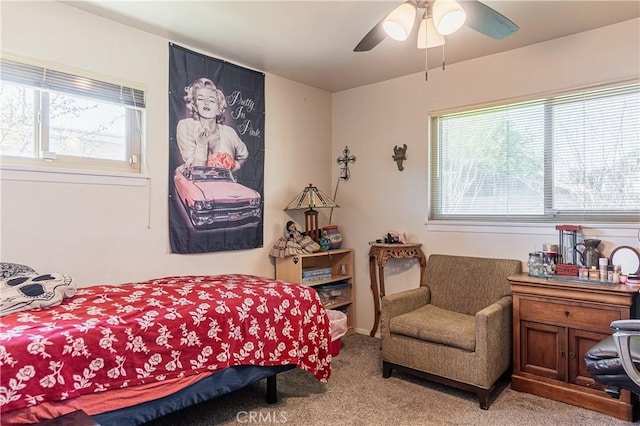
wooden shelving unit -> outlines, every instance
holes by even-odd
[[[352,249],[337,249],[309,254],[301,254],[284,258],[276,258],[276,279],[313,287],[329,285],[336,285],[337,287],[342,283],[349,283],[350,287],[348,291],[348,296],[335,303],[325,303],[325,308],[345,311],[347,315],[348,333],[353,332],[355,311],[354,310],[355,279],[354,254]],[[331,268],[331,278],[304,284],[303,283],[303,270],[312,269],[315,268]]]

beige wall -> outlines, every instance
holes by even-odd
[[[334,222],[341,227],[345,244],[357,250],[356,271],[358,279],[356,324],[360,332],[368,332],[373,324],[373,311],[367,264],[368,243],[390,230],[405,231],[410,242],[422,242],[426,255],[437,253],[513,258],[526,262],[529,252],[539,249],[542,242],[556,242],[558,237],[553,225],[523,227],[493,226],[449,226],[427,223],[428,174],[427,124],[430,111],[516,98],[550,91],[630,78],[638,78],[640,74],[640,20],[636,20],[508,52],[448,66],[445,71],[438,69],[429,71],[429,80],[425,82],[424,72],[333,94],[333,157],[337,157],[346,144],[357,158],[350,181],[341,183],[338,198],[343,208],[334,213]],[[619,244],[639,247],[638,232],[639,224],[612,228],[582,222],[586,236],[602,238],[606,255]],[[387,294],[418,285],[418,269],[414,261],[388,262],[386,273]],[[408,146],[404,172],[400,172],[392,159],[393,147],[404,143]],[[440,53],[437,49],[432,49],[436,58]],[[335,181],[337,166],[333,164]],[[468,279],[474,279],[471,270]]]
[[[268,251],[290,216],[281,210],[308,182],[331,194],[338,176],[337,158],[346,144],[357,157],[350,181],[341,182],[334,222],[341,226],[346,246],[356,249],[357,299],[356,329],[367,334],[374,321],[367,263],[368,242],[389,230],[406,231],[410,241],[423,243],[426,254],[441,253],[518,258],[525,262],[529,251],[558,237],[552,226],[527,227],[445,226],[426,223],[427,189],[427,117],[430,111],[639,76],[639,46],[639,19],[571,37],[450,66],[444,71],[432,70],[426,83],[422,72],[389,81],[332,94],[272,75],[266,74],[265,177],[265,247],[261,249],[194,255],[170,255],[167,224],[168,134],[168,40],[112,22],[56,2],[2,2],[0,47],[7,51],[147,85],[148,102],[146,132],[150,185],[122,186],[5,180],[0,183],[0,259],[30,264],[42,272],[66,271],[81,285],[124,282],[176,274],[211,274],[237,272],[274,276]],[[615,245],[626,244],[638,247],[638,225],[613,228],[583,223],[586,234],[604,239],[607,254]],[[412,261],[389,262],[386,275],[389,294],[418,284],[417,269]],[[405,143],[409,146],[404,171],[400,173],[391,158],[393,146]],[[293,212],[290,217],[302,224],[302,212]],[[326,211],[321,213],[321,226],[327,223]],[[217,52],[201,52],[215,57]]]
[[[3,2],[1,12],[1,50],[147,85],[146,134],[150,184],[143,186],[121,186],[8,180],[6,171],[0,184],[1,198],[1,260],[30,264],[40,272],[67,272],[81,285],[125,282],[177,274],[212,274],[240,272],[274,277],[273,263],[267,254],[271,246],[282,234],[285,222],[291,218],[282,208],[310,182],[330,193],[331,181],[330,170],[326,165],[331,162],[331,93],[266,74],[265,175],[265,211],[264,248],[250,250],[190,255],[170,254],[168,238],[168,40],[84,12],[57,2]],[[291,217],[303,225],[303,212],[292,212]],[[201,52],[213,56],[216,52]]]

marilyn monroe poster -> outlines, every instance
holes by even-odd
[[[169,229],[172,253],[199,253],[263,247],[264,131],[264,74],[253,71],[170,44],[169,91]]]

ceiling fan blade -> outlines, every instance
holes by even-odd
[[[460,2],[466,13],[467,17],[465,24],[469,27],[479,32],[495,39],[503,39],[512,34],[518,31],[519,27],[507,18],[492,8],[476,0]]]
[[[375,47],[386,38],[386,34],[383,27],[384,18],[374,26],[363,38],[354,49],[354,53],[355,52],[369,51]]]

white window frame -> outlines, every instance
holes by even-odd
[[[603,228],[616,229],[636,228],[640,219],[640,209],[623,214],[615,213],[609,216],[605,213],[577,214],[528,216],[478,215],[459,216],[441,215],[435,211],[439,202],[436,198],[438,194],[438,150],[440,142],[438,138],[438,119],[444,115],[474,111],[530,101],[535,99],[550,98],[578,93],[589,92],[596,89],[629,85],[639,85],[638,79],[597,86],[592,86],[569,91],[558,92],[522,99],[502,101],[489,104],[470,106],[453,110],[439,111],[432,112],[429,117],[429,177],[428,214],[426,222],[430,229],[437,230],[465,229],[469,231],[474,228],[474,232],[500,232],[501,227],[506,233],[540,233],[536,230],[526,231],[526,228],[548,228],[548,223],[589,223]],[[550,182],[545,183],[545,209],[549,199]],[[548,173],[548,164],[545,162],[545,180],[550,179]],[[546,140],[545,144],[546,150],[550,142]]]
[[[3,52],[0,58],[2,65],[0,77],[13,84],[24,85],[40,92],[37,98],[46,100],[50,90],[71,96],[86,97],[104,102],[110,102],[122,105],[126,108],[127,132],[126,154],[128,159],[123,161],[55,154],[55,161],[43,157],[43,152],[48,151],[46,102],[38,105],[43,123],[39,126],[35,125],[37,135],[36,154],[32,157],[23,157],[0,154],[0,172],[3,180],[33,180],[37,181],[76,182],[135,185],[144,185],[148,177],[146,168],[144,128],[145,88],[141,84],[122,81],[111,77],[98,75],[56,64],[48,63]]]

